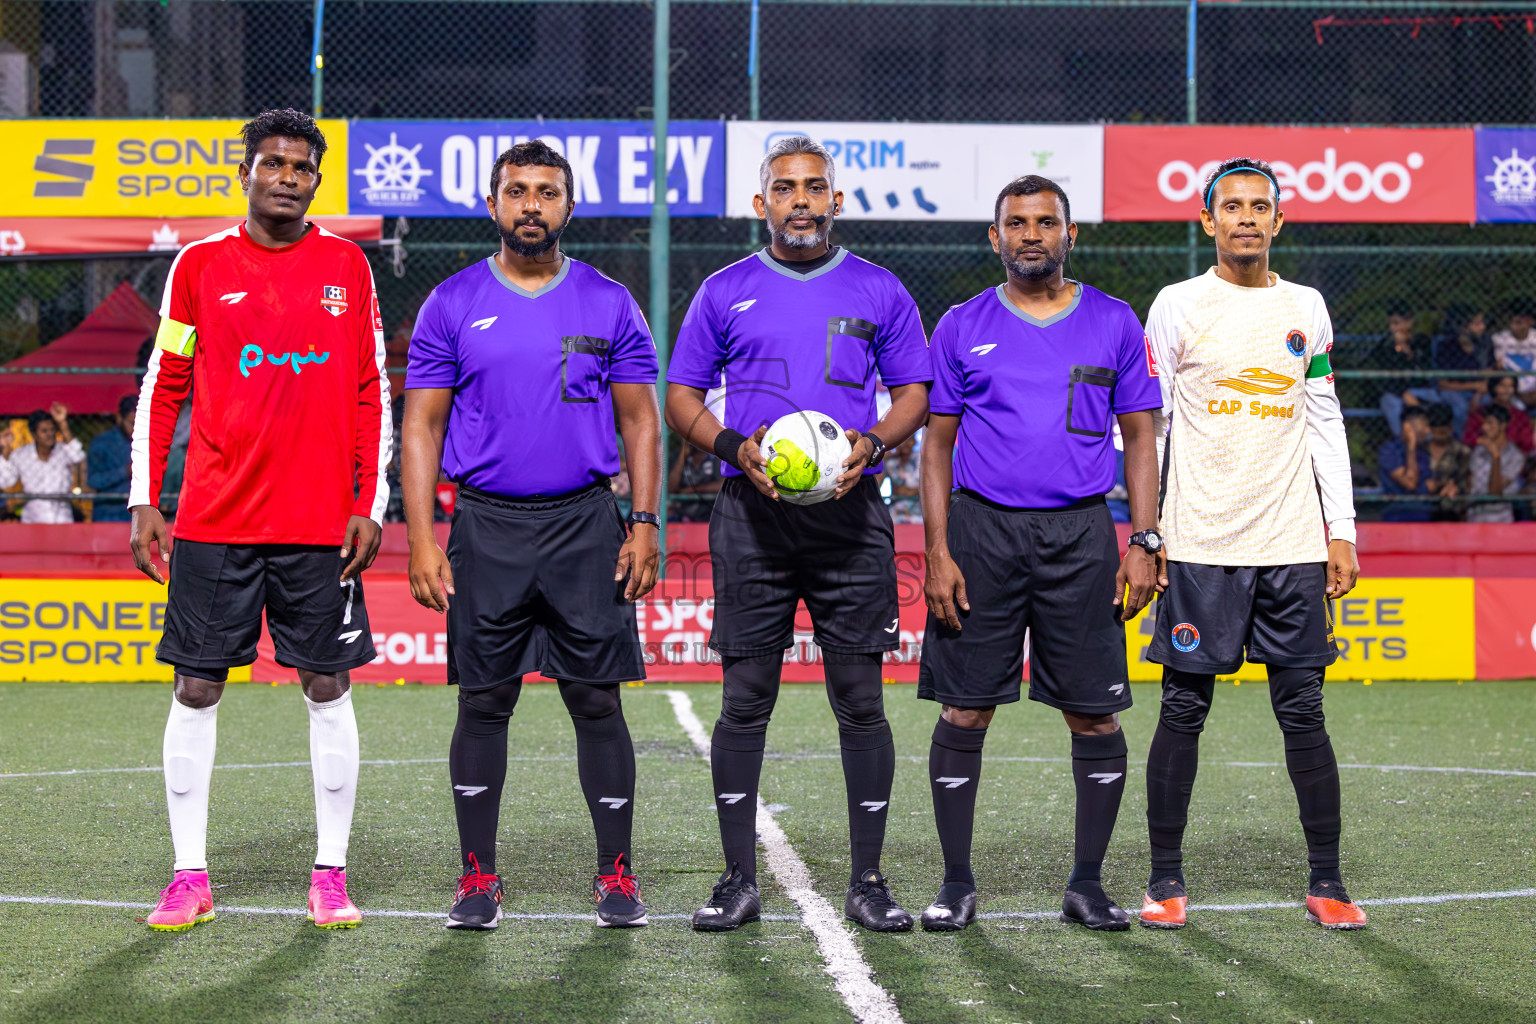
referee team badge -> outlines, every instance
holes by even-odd
[[[1185,622],[1175,625],[1171,633],[1171,642],[1178,651],[1188,653],[1197,649],[1200,643],[1200,635],[1198,629],[1190,623]]]
[[[341,286],[323,286],[321,302],[322,307],[333,316],[339,316],[345,313],[347,308],[346,293],[345,288]]]

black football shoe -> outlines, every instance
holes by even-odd
[[[757,885],[744,879],[735,864],[723,875],[714,887],[710,901],[692,915],[692,927],[698,932],[720,932],[734,930],[743,924],[759,920],[761,912],[761,898]]]
[[[1092,930],[1121,931],[1129,929],[1130,919],[1128,913],[1114,903],[1097,883],[1079,882],[1075,888],[1068,887],[1063,900],[1061,918],[1063,922],[1079,923]]]
[[[596,922],[598,927],[641,927],[648,923],[645,906],[641,900],[637,880],[624,862],[626,855],[621,854],[615,861],[613,874],[600,874],[594,877],[593,896],[596,903]]]
[[[498,928],[502,915],[501,906],[503,891],[498,875],[481,872],[477,858],[470,854],[470,869],[459,879],[454,903],[446,927],[450,929],[491,930]]]
[[[900,907],[892,894],[885,878],[878,870],[870,869],[864,873],[858,882],[849,887],[845,900],[845,916],[869,930],[881,932],[902,932],[911,930],[914,922],[910,914]]]
[[[921,923],[924,931],[961,931],[976,919],[978,894],[974,885],[957,882],[949,882],[942,885],[933,903],[921,914]]]

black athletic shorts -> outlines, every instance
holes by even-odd
[[[1324,563],[1255,567],[1240,567],[1174,562],[1168,563],[1169,587],[1157,600],[1155,632],[1146,659],[1183,672],[1206,674],[1232,674],[1242,665],[1246,646],[1248,662],[1286,667],[1328,667],[1338,658],[1331,601],[1326,596],[1326,567]]]
[[[646,676],[633,603],[624,599],[625,581],[614,581],[612,574],[628,531],[609,487],[600,484],[548,500],[504,498],[460,486],[446,553],[456,583],[447,614],[448,682],[469,691],[487,689],[534,671],[553,679],[600,684],[640,680]]]
[[[275,660],[282,666],[329,674],[366,665],[376,658],[360,579],[339,582],[344,562],[337,545],[238,545],[179,540],[173,544],[164,630],[156,655],[159,661],[219,679],[227,668],[254,663],[264,612],[275,650]]]
[[[961,631],[949,630],[930,611],[925,629],[917,696],[957,707],[988,707],[1020,699],[1026,634],[1029,630],[1030,699],[1076,715],[1106,715],[1131,707],[1124,626],[1113,602],[1121,555],[1113,520],[1101,497],[1061,509],[1041,510],[1007,508],[962,490],[951,497],[947,535],[951,556],[965,579],[970,612],[960,611]]]
[[[892,519],[871,476],[866,476],[842,498],[803,507],[763,496],[745,477],[729,477],[721,488],[708,525],[715,601],[709,647],[724,655],[747,657],[788,649],[793,643],[793,624],[798,600],[804,600],[813,625],[815,643],[825,651],[847,654],[881,653],[900,647],[897,585]]]

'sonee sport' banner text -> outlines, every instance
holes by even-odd
[[[561,153],[572,165],[577,216],[649,216],[652,207],[653,135],[649,121],[382,121],[362,120],[351,123],[352,164],[349,175],[352,210],[356,213],[437,217],[487,217],[485,204],[491,169],[498,155],[518,142],[539,138]],[[723,210],[726,155],[723,126],[717,121],[672,121],[667,141],[668,203],[672,216],[720,216]]]
[[[1274,167],[1281,190],[1280,202],[1287,220],[1318,222],[1421,223],[1472,223],[1477,212],[1473,184],[1474,129],[1304,128],[1233,126],[1106,126],[1104,219],[1115,221],[1172,221],[1196,219],[1203,202],[1202,185],[1219,161],[1240,156],[1262,159]]]
[[[15,120],[5,122],[6,144],[0,148],[0,210],[11,217],[139,217],[242,216],[247,210],[236,171],[245,154],[239,135],[241,120]],[[322,182],[310,212],[319,215],[347,214],[348,123],[343,120],[322,119],[318,122],[329,146],[321,166]]]
[[[935,124],[834,122],[732,121],[726,126],[728,183],[726,216],[753,218],[752,197],[760,191],[759,166],[770,145],[788,136],[805,135],[823,144],[836,161],[835,187],[844,193],[843,219],[992,222],[997,193],[1011,180],[1025,174],[1039,174],[1059,182],[1069,195],[1074,220],[1087,223],[1102,221],[1104,128],[1094,125]]]
[[[1477,219],[1481,222],[1536,222],[1536,129],[1512,128],[1477,128],[1475,132],[1475,152],[1474,183],[1476,191]]]

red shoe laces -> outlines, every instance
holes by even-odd
[[[598,884],[603,890],[605,895],[615,890],[632,900],[638,900],[638,882],[632,874],[625,875],[623,871],[623,862],[625,855],[621,854],[615,861],[615,869],[613,874],[602,874],[598,876]]]
[[[350,902],[347,896],[340,868],[333,868],[325,873],[317,883],[320,889],[319,895],[322,902],[327,909],[338,909],[345,908]]]
[[[469,854],[470,869],[459,880],[457,895],[461,898],[471,894],[489,894],[491,889],[497,881],[497,875],[481,872],[477,857],[473,854]]]

